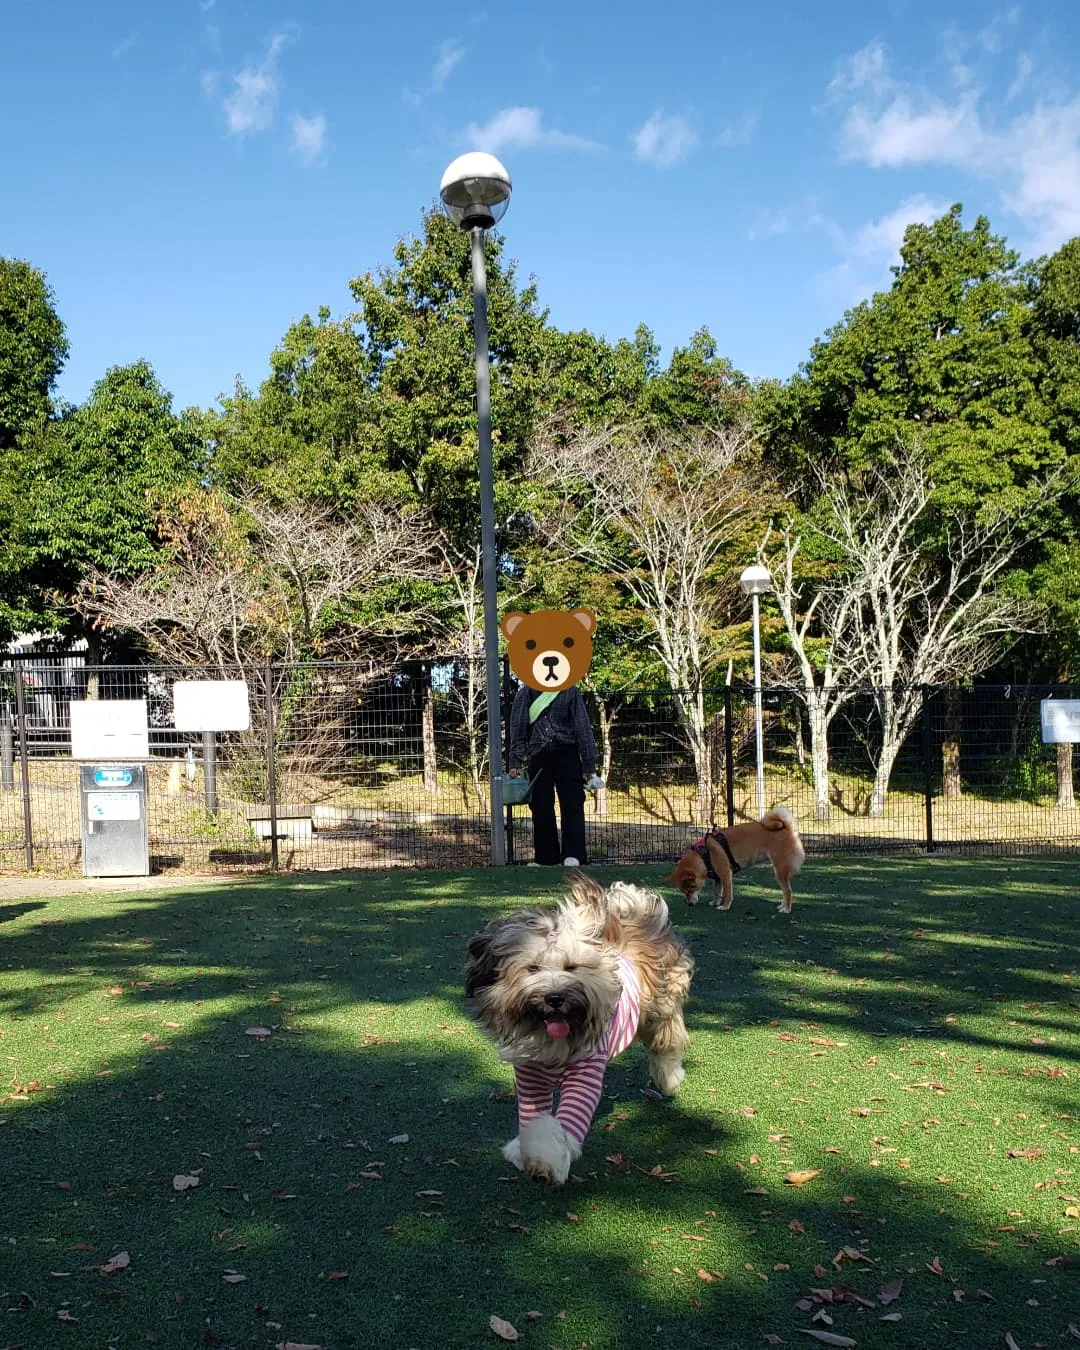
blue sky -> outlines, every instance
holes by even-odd
[[[256,385],[289,322],[325,303],[337,314],[349,310],[348,278],[389,261],[394,239],[415,229],[451,157],[473,147],[496,152],[512,172],[515,196],[502,227],[523,275],[534,273],[554,322],[619,337],[648,322],[667,351],[707,323],[725,354],[750,374],[788,376],[849,304],[885,284],[905,222],[929,218],[960,199],[968,221],[981,211],[1026,255],[1047,251],[1080,231],[1080,6],[1069,0],[1014,6],[972,0],[741,4],[685,0],[452,6],[425,0],[397,6],[326,0],[12,0],[5,11],[0,64],[8,131],[0,143],[0,253],[27,258],[47,272],[73,348],[60,393],[80,401],[109,365],[146,356],[181,405],[208,405],[240,375]]]

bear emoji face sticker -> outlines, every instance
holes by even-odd
[[[502,619],[501,630],[508,641],[511,670],[524,684],[536,690],[556,692],[572,687],[588,673],[592,654],[592,639],[597,623],[596,616],[586,608],[570,611],[541,610],[530,614],[511,612]]]

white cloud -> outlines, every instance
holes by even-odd
[[[886,286],[890,280],[888,269],[899,261],[899,252],[907,226],[916,223],[928,224],[948,211],[950,203],[919,194],[905,200],[894,210],[848,233],[822,218],[820,223],[831,235],[843,256],[840,262],[819,274],[818,284],[830,297],[844,304],[851,304]]]
[[[119,60],[129,51],[135,46],[138,40],[138,33],[132,32],[115,46],[112,51],[112,60]]]
[[[440,45],[426,87],[419,94],[408,88],[402,90],[404,101],[417,105],[423,103],[425,99],[442,92],[450,76],[466,55],[466,47],[457,39],[446,39]]]
[[[671,167],[686,157],[698,143],[698,135],[684,118],[677,116],[666,117],[659,111],[651,116],[631,138],[636,156],[640,159],[661,168]]]
[[[201,87],[204,95],[208,98],[214,98],[218,89],[220,78],[220,72],[213,69],[208,69],[201,74],[200,81]]]
[[[604,149],[600,144],[585,137],[544,128],[542,111],[534,107],[514,106],[499,111],[485,124],[470,124],[465,133],[465,138],[473,148],[496,154],[505,149],[535,149],[591,151]]]
[[[278,33],[270,41],[264,59],[257,65],[246,67],[233,76],[233,91],[224,99],[223,106],[230,134],[239,137],[267,130],[271,127],[280,86],[278,58],[287,40],[285,33]]]
[[[1029,54],[1023,52],[1017,57],[1016,66],[1016,73],[1006,95],[1007,100],[1011,102],[1027,88],[1034,69],[1034,61]]]
[[[216,0],[199,0],[199,5],[200,11],[204,13],[213,8],[216,3]]]
[[[293,114],[290,120],[291,133],[290,146],[291,151],[306,163],[313,163],[321,157],[325,148],[327,122],[324,115],[318,114],[310,118],[306,118],[298,114]]]
[[[890,75],[881,43],[873,43],[842,63],[830,86],[830,103],[842,109],[840,144],[843,158],[877,168],[945,167],[991,182],[1005,208],[1017,217],[1031,234],[1030,246],[1038,251],[1055,248],[1065,239],[1080,232],[1080,97],[1038,98],[1030,107],[1006,115],[1004,102],[993,108],[984,89],[969,87],[949,96],[920,85],[899,82]],[[1017,99],[1034,73],[1032,63],[1021,62],[1006,99]],[[971,45],[986,51],[994,48],[1000,29],[990,25]],[[1010,27],[1016,20],[1011,10],[1001,23]]]
[[[717,139],[718,143],[725,148],[733,149],[744,148],[749,145],[758,126],[760,120],[759,113],[745,113],[736,124],[721,129]]]

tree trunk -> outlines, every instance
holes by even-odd
[[[958,800],[962,797],[962,784],[960,768],[960,760],[963,693],[957,686],[950,686],[946,691],[945,735],[942,746],[942,792],[945,799]]]
[[[437,761],[437,751],[435,735],[435,702],[430,669],[425,669],[423,675],[424,684],[422,698],[423,781],[425,792],[434,795],[437,791],[438,784]]]
[[[890,725],[883,734],[882,745],[877,765],[868,814],[872,817],[881,817],[884,813],[891,775],[896,758],[903,743],[903,737],[898,730]]]
[[[85,657],[85,664],[87,672],[86,687],[86,699],[91,700],[97,700],[100,696],[100,669],[103,659],[103,651],[100,633],[96,629],[88,628],[85,634],[87,645]]]
[[[597,704],[601,737],[600,753],[601,757],[599,772],[606,786],[596,792],[596,811],[599,816],[606,817],[608,809],[607,786],[610,780],[610,773],[613,760],[612,731],[617,714],[600,695],[594,695]]]
[[[808,708],[811,742],[811,759],[815,806],[815,819],[819,821],[829,821],[831,812],[829,789],[828,723],[823,703],[815,698],[809,704]]]
[[[1074,790],[1073,761],[1073,748],[1072,743],[1057,743],[1056,767],[1057,771],[1057,807],[1064,809],[1074,809],[1076,805]]]
[[[806,752],[803,729],[803,721],[801,704],[795,699],[793,706],[795,720],[794,733],[794,746],[798,767],[802,770],[806,768]]]

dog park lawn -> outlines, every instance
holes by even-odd
[[[498,1345],[493,1315],[526,1347],[943,1346],[1062,1347],[1080,1336],[1080,969],[1075,860],[858,859],[809,860],[789,919],[775,913],[776,884],[764,869],[739,878],[732,912],[687,908],[664,890],[699,963],[688,1021],[693,1041],[684,1089],[672,1103],[647,1096],[645,1053],[636,1045],[609,1071],[604,1100],[571,1185],[551,1193],[511,1170],[498,1151],[516,1129],[510,1075],[467,1018],[460,993],[465,938],[491,916],[556,893],[556,871],[313,875],[150,890],[7,899],[0,906],[0,1343],[28,1349],[303,1345],[438,1350]],[[596,875],[659,884],[660,870],[605,869]]]

